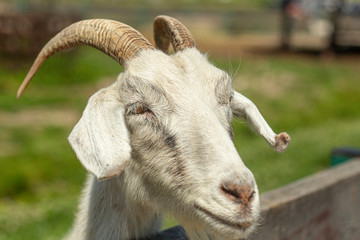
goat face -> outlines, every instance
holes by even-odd
[[[190,32],[178,20],[165,16],[161,16],[155,19],[154,29],[156,46],[164,52],[157,50],[138,32],[125,24],[110,20],[98,19],[86,20],[70,25],[51,39],[40,52],[18,91],[19,97],[43,62],[55,53],[70,48],[83,45],[93,46],[112,57],[124,66],[125,70],[113,85],[101,90],[91,97],[82,117],[69,136],[69,140],[79,159],[85,168],[101,180],[122,174],[117,180],[122,181],[127,199],[151,207],[157,212],[171,212],[186,229],[192,239],[207,239],[209,234],[215,239],[237,239],[245,237],[254,229],[259,215],[259,199],[257,187],[253,175],[246,167],[237,153],[232,140],[231,120],[233,114],[244,118],[278,151],[285,150],[291,138],[285,133],[275,135],[254,105],[242,95],[232,90],[229,76],[209,63],[205,57],[198,52]],[[170,56],[165,54],[171,41],[176,54]]]
[[[185,228],[191,228],[189,224],[196,222],[197,226],[229,239],[238,239],[247,235],[253,229],[259,214],[259,200],[257,187],[253,175],[246,167],[239,156],[233,144],[231,127],[232,113],[230,105],[234,95],[229,76],[209,63],[206,58],[195,49],[188,49],[169,56],[160,51],[146,50],[127,63],[126,70],[119,77],[115,84],[96,93],[90,100],[82,118],[72,132],[69,139],[78,157],[85,167],[101,179],[116,175],[123,171],[128,187],[128,193],[134,201],[140,201],[150,205],[162,212],[166,211],[174,215]]]

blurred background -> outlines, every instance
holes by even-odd
[[[78,161],[67,140],[70,131],[80,117],[89,97],[99,89],[111,84],[122,69],[116,62],[95,49],[84,47],[57,54],[44,63],[21,99],[16,100],[16,92],[38,52],[49,39],[60,30],[75,21],[90,18],[106,18],[118,20],[136,28],[152,41],[153,18],[163,13],[177,18],[191,30],[201,52],[208,53],[209,61],[233,75],[233,87],[248,97],[256,104],[275,132],[286,131],[292,136],[291,145],[285,153],[279,154],[274,151],[242,121],[234,119],[235,144],[243,160],[255,175],[261,192],[270,190],[334,165],[350,156],[359,154],[360,138],[360,0],[241,0],[120,0],[52,0],[0,0],[0,240],[11,239],[59,239],[64,236],[72,224],[86,173]],[[176,224],[170,217],[165,223],[164,228]]]

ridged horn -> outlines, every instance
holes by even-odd
[[[155,18],[154,25],[154,35],[156,47],[160,49],[164,52],[167,53],[171,41],[173,47],[175,52],[185,50],[183,49],[196,47],[196,44],[189,30],[180,22],[172,17],[162,15]]]
[[[44,61],[54,54],[60,51],[84,45],[91,46],[98,49],[114,59],[122,65],[123,65],[125,61],[133,57],[143,49],[154,49],[150,42],[139,32],[127,25],[113,20],[97,19],[90,19],[77,22],[65,28],[50,40],[39,53],[27,75],[19,88],[17,95],[18,99],[20,97],[32,78]]]

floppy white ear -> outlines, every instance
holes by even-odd
[[[131,147],[130,149],[128,132],[124,120],[124,106],[118,99],[115,85],[100,90],[90,98],[81,118],[74,128],[69,137],[69,141],[82,165],[90,172],[94,174],[99,180],[106,179],[120,174],[125,167],[130,158]]]

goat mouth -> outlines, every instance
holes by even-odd
[[[194,205],[196,209],[212,219],[224,225],[229,226],[238,230],[246,231],[249,227],[253,225],[253,222],[247,221],[241,223],[237,223],[224,219],[224,218],[217,215],[208,210],[207,209],[196,204]]]

